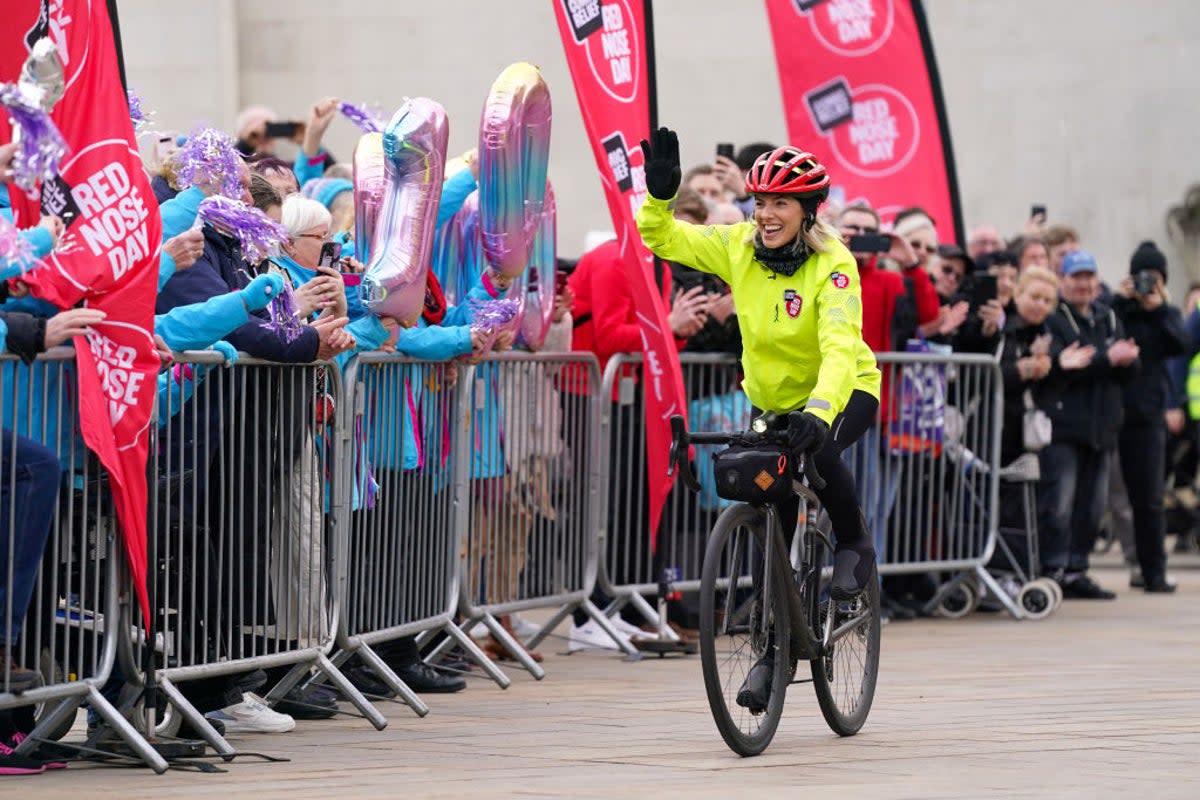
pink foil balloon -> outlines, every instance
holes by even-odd
[[[355,258],[363,264],[368,264],[375,245],[375,236],[384,200],[386,181],[382,133],[368,133],[361,136],[354,152],[353,163],[355,213]]]
[[[549,91],[537,67],[527,63],[516,63],[505,69],[491,87],[482,115],[479,140],[480,194],[480,220],[484,252],[490,265],[505,275],[518,276],[529,262],[534,236],[540,224],[545,195],[552,113]]]
[[[520,316],[519,342],[534,350],[540,350],[552,323],[556,293],[557,258],[556,251],[556,206],[552,187],[547,183],[544,207],[531,245],[529,268],[520,288],[523,306]]]
[[[382,136],[385,176],[384,200],[372,246],[371,259],[363,279],[362,296],[367,307],[377,315],[392,317],[406,327],[415,325],[424,304],[426,277],[430,263],[446,158],[448,127],[445,111],[440,104],[426,98],[409,99],[396,113]]]

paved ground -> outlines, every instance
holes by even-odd
[[[432,712],[423,720],[394,704],[383,709],[392,722],[383,733],[356,719],[303,724],[292,734],[234,739],[235,746],[290,758],[289,763],[236,762],[219,775],[81,766],[33,777],[3,779],[4,797],[210,797],[218,795],[268,797],[392,796],[475,798],[514,797],[766,797],[817,789],[822,796],[910,798],[1009,797],[1200,797],[1200,611],[1200,558],[1177,561],[1181,591],[1170,598],[1128,592],[1124,570],[1097,569],[1101,582],[1122,591],[1116,603],[1071,602],[1046,621],[1016,623],[1002,616],[979,614],[962,621],[927,620],[886,626],[879,690],[868,726],[856,738],[838,739],[827,730],[808,685],[794,686],[776,741],[762,757],[741,760],[726,749],[708,716],[697,657],[627,663],[608,653],[567,656],[562,638],[543,646],[548,676],[540,683],[517,673],[507,692],[477,678],[461,695],[428,697]]]

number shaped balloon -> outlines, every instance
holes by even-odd
[[[369,264],[384,200],[386,181],[382,133],[368,133],[361,136],[354,152],[353,164],[355,215],[355,257],[361,264]]]
[[[504,70],[491,87],[482,114],[479,141],[480,224],[484,252],[489,265],[503,274],[514,277],[520,274],[529,262],[534,237],[540,225],[545,199],[552,113],[549,91],[537,67],[524,62],[513,64]]]
[[[395,113],[382,137],[385,180],[384,199],[371,248],[371,259],[363,279],[362,296],[367,307],[377,315],[392,317],[405,327],[415,325],[424,305],[426,278],[431,260],[438,205],[440,201],[446,156],[448,125],[445,111],[441,105],[427,98],[411,98]]]
[[[556,224],[556,206],[552,187],[547,183],[543,210],[531,244],[529,269],[521,287],[522,310],[520,316],[519,342],[536,351],[541,349],[552,322],[557,289]]]

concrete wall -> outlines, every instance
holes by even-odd
[[[967,225],[990,222],[1015,232],[1035,202],[1048,205],[1051,220],[1075,224],[1110,278],[1124,273],[1129,253],[1141,238],[1155,238],[1165,247],[1164,213],[1200,175],[1192,142],[1200,111],[1193,101],[1199,87],[1200,5],[1193,0],[1156,0],[1138,5],[1116,0],[926,0],[948,103]],[[492,79],[511,61],[528,60],[540,65],[553,93],[556,110],[550,173],[558,188],[560,252],[577,256],[586,231],[610,226],[548,0],[441,0],[435,4],[407,0],[219,0],[202,4],[180,0],[126,0],[121,7],[130,80],[164,125],[185,129],[202,120],[230,126],[239,107],[266,102],[285,116],[304,117],[312,100],[328,93],[396,108],[407,95],[426,95],[442,101],[450,114],[452,153],[472,147],[485,94]],[[785,140],[786,133],[765,10],[757,0],[659,0],[656,6],[660,118],[680,131],[685,166],[708,158],[716,141]],[[357,133],[340,120],[332,126],[327,142],[343,158],[349,158]]]

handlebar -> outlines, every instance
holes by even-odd
[[[752,430],[744,432],[688,432],[684,418],[680,415],[673,415],[670,419],[672,442],[670,449],[668,475],[674,475],[677,467],[685,486],[694,492],[700,492],[700,485],[688,455],[689,446],[694,444],[752,446],[763,444],[786,444],[786,432],[778,428],[779,416],[773,412],[766,412],[752,421]],[[819,491],[827,484],[820,475],[812,458],[806,453],[799,456],[803,474],[812,488]]]

